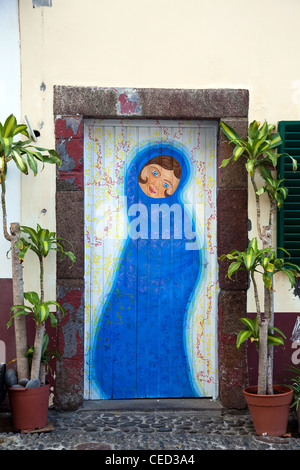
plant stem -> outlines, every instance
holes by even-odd
[[[44,271],[43,256],[39,256],[40,274],[40,298],[41,302],[44,302]]]
[[[38,378],[40,375],[41,360],[42,348],[43,340],[45,332],[45,322],[38,322],[36,325],[36,330],[34,344],[34,348],[32,360],[31,375],[31,379]],[[43,257],[39,255],[40,275],[40,297],[41,303],[44,302],[44,272]]]
[[[258,394],[262,395],[266,395],[267,383],[267,371],[266,367],[268,358],[267,350],[268,352],[268,322],[264,319],[263,319],[260,326],[259,333],[259,353],[258,376]]]
[[[15,223],[10,226],[11,234],[12,267],[13,291],[13,299],[14,305],[24,305],[23,282],[23,270],[22,265],[19,260],[18,254],[18,250],[14,244],[19,240],[20,234],[20,228],[19,224]],[[15,337],[17,361],[17,369],[18,379],[29,377],[29,369],[28,360],[25,356],[28,349],[26,323],[26,317],[23,315],[18,315],[14,320]]]
[[[261,226],[260,220],[261,220],[260,200],[259,196],[257,193],[258,190],[254,175],[252,175],[251,178],[252,185],[254,190],[256,203],[257,224],[257,227],[259,238],[262,239]]]
[[[40,372],[41,356],[42,346],[45,330],[45,324],[43,321],[42,323],[38,322],[36,325],[36,328],[34,344],[34,348],[32,360],[31,373],[31,380],[36,379],[34,378],[39,378]]]
[[[18,223],[12,223],[10,227],[11,234],[8,233],[7,226],[6,195],[5,177],[3,173],[0,175],[1,189],[1,202],[3,226],[3,232],[5,239],[11,243],[12,269],[13,291],[13,301],[14,305],[24,305],[23,286],[23,273],[22,266],[20,262],[18,254],[19,252],[15,245],[19,241],[20,235],[20,227]],[[18,379],[29,377],[29,369],[28,360],[25,356],[28,348],[27,340],[26,317],[22,315],[14,318],[14,325],[16,349],[17,365],[17,371]]]
[[[258,394],[273,394],[273,346],[268,344],[268,336],[269,326],[272,326],[274,322],[273,295],[273,290],[268,289],[264,284],[264,312],[263,316],[257,308],[258,318],[258,323],[260,327],[259,340],[259,359],[258,382]],[[262,242],[263,248],[272,248],[272,230],[274,217],[276,210],[275,202],[271,199],[268,193],[269,203],[269,212],[268,225],[261,227],[261,220],[260,199],[257,193],[258,190],[254,175],[250,177],[255,194],[256,202],[257,224],[257,229],[259,237]],[[257,291],[257,287],[254,283],[254,287]]]
[[[262,324],[261,323],[261,313],[259,297],[258,292],[257,284],[255,278],[254,272],[252,270],[251,272],[251,277],[253,285],[255,302],[256,306],[257,315],[258,325]]]
[[[0,178],[1,184],[1,203],[2,207],[3,225],[3,230],[4,236],[6,240],[11,241],[11,237],[8,232],[7,227],[7,216],[6,205],[6,201],[5,197],[6,193],[5,178],[3,174],[2,173]]]

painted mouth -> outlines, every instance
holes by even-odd
[[[154,187],[151,185],[149,185],[149,189],[150,193],[155,194],[157,192],[155,188],[156,187]]]

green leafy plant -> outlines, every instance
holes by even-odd
[[[24,293],[24,297],[32,306],[24,305],[15,305],[11,307],[10,311],[15,313],[12,314],[7,326],[11,326],[14,318],[20,315],[30,315],[33,319],[36,324],[37,325],[46,321],[49,316],[51,321],[51,326],[55,327],[57,324],[57,319],[54,313],[50,311],[50,306],[54,306],[61,310],[63,315],[65,314],[65,308],[55,301],[50,301],[42,302],[39,296],[36,292],[32,291],[30,292]]]
[[[60,260],[63,260],[67,255],[73,263],[77,260],[74,254],[74,248],[70,242],[65,240],[60,237],[56,237],[56,233],[43,228],[38,224],[36,230],[30,227],[24,226],[20,226],[21,233],[28,236],[29,240],[21,236],[21,237],[17,245],[19,249],[19,258],[22,263],[28,250],[32,250],[38,257],[40,259],[44,258],[48,255],[51,250],[56,250],[54,251],[60,252]],[[65,251],[64,243],[62,242],[67,242],[71,247],[71,251]]]
[[[277,258],[276,251],[273,247],[272,238],[273,224],[276,211],[282,209],[288,190],[284,186],[284,180],[277,178],[276,171],[278,159],[286,156],[291,159],[294,172],[297,168],[297,161],[289,155],[277,153],[276,148],[282,143],[280,135],[275,132],[275,126],[266,122],[261,125],[258,121],[253,121],[248,128],[248,134],[246,139],[241,138],[236,131],[224,122],[220,123],[222,131],[228,139],[230,144],[234,145],[232,156],[223,160],[221,167],[223,168],[241,158],[245,158],[245,167],[251,181],[254,192],[256,205],[256,217],[258,238],[254,237],[244,251],[233,250],[229,253],[222,255],[219,259],[229,261],[228,276],[231,280],[234,273],[245,270],[249,272],[253,286],[257,317],[253,320],[245,318],[240,319],[247,327],[238,334],[237,341],[238,348],[247,339],[257,342],[259,354],[258,381],[258,393],[263,395],[268,394],[273,394],[273,345],[283,344],[285,336],[281,331],[274,326],[273,291],[274,274],[281,273],[288,277],[291,287],[293,287],[299,271],[299,267],[286,261],[282,258]],[[261,194],[266,194],[269,206],[268,225],[261,225],[261,207],[260,198]],[[260,275],[263,283],[264,298],[262,310],[256,278]],[[258,248],[258,239],[262,245]],[[262,181],[261,187],[257,185]]]
[[[32,352],[31,377],[38,377],[45,330],[45,318],[50,317],[52,324],[56,323],[53,307],[58,308],[63,312],[63,308],[54,301],[44,301],[44,259],[52,249],[60,251],[61,257],[68,256],[74,264],[75,260],[73,249],[65,251],[61,240],[55,238],[55,234],[38,226],[36,231],[28,227],[23,227],[23,234],[29,235],[29,240],[21,238],[19,222],[14,222],[7,228],[6,183],[9,169],[13,164],[24,176],[31,172],[36,176],[39,170],[43,168],[45,164],[61,165],[61,158],[55,150],[47,149],[36,145],[36,137],[27,125],[17,123],[16,117],[12,114],[5,120],[4,124],[0,123],[0,170],[1,202],[3,225],[3,234],[5,239],[10,242],[11,250],[13,286],[13,301],[14,305],[11,310],[12,314],[9,324],[14,323],[17,363],[17,374],[19,378],[29,377],[28,345],[25,316],[31,314],[36,324],[36,331],[35,342]],[[22,262],[28,249],[34,251],[39,258],[40,266],[40,294],[32,292],[23,293],[23,281]],[[31,306],[24,305],[24,297]]]
[[[59,251],[61,261],[67,255],[74,265],[76,258],[73,251],[65,251],[64,245],[61,240],[56,237],[55,233],[41,227],[37,223],[37,229],[25,226],[21,226],[21,234],[27,235],[28,239],[21,237],[17,244],[19,251],[19,256],[20,262],[23,262],[26,254],[30,249],[38,257],[40,269],[40,296],[35,292],[30,292],[24,293],[24,297],[32,306],[13,305],[10,312],[14,312],[8,324],[10,326],[13,318],[16,318],[21,315],[31,315],[36,325],[36,332],[33,350],[30,375],[31,379],[39,377],[43,346],[43,342],[45,337],[45,322],[49,316],[53,327],[57,326],[57,319],[54,313],[49,308],[53,306],[61,310],[63,316],[66,310],[57,302],[53,300],[44,301],[44,261],[51,250]]]
[[[31,350],[32,354],[29,356],[27,351],[26,357],[31,359],[30,363],[31,374],[30,376],[31,380],[40,376],[40,372],[41,362],[43,362],[43,355],[45,351],[45,342],[48,338],[45,334],[45,323],[48,317],[50,318],[52,328],[57,326],[57,319],[54,312],[50,311],[50,307],[55,307],[62,312],[63,317],[65,314],[65,308],[55,301],[42,301],[37,293],[32,291],[30,292],[24,293],[24,297],[31,305],[13,305],[10,310],[12,314],[7,326],[11,326],[14,319],[21,315],[30,315],[34,321],[36,326],[36,334],[35,343]]]
[[[294,401],[291,406],[294,407],[295,405],[297,412],[300,406],[300,367],[290,366],[289,365],[288,370],[293,373],[293,377],[291,381],[291,386],[293,390],[294,394]]]
[[[55,350],[49,349],[49,336],[47,332],[45,332],[42,345],[41,357],[40,374],[40,384],[45,386],[46,381],[46,377],[48,370],[52,375],[52,370],[49,364],[50,363],[50,359],[56,357],[56,358],[60,357],[59,351]],[[28,358],[30,369],[31,365],[34,351],[34,347],[33,345],[28,348],[26,356]]]
[[[238,334],[236,344],[238,349],[240,348],[241,344],[245,341],[250,338],[251,341],[256,343],[257,346],[259,339],[259,327],[257,319],[257,316],[252,319],[247,317],[241,318],[240,321],[244,323],[247,329],[241,330]],[[273,327],[269,326],[268,343],[274,346],[284,345],[284,341],[286,337],[283,332],[279,329],[273,326]],[[274,334],[273,331],[277,332],[280,336]]]
[[[51,150],[36,146],[32,144],[33,138],[28,131],[27,125],[23,124],[18,124],[15,117],[12,113],[6,120],[4,124],[0,123],[0,173],[6,176],[8,163],[13,160],[19,170],[26,175],[30,168],[35,176],[38,172],[38,162],[45,163],[51,163],[60,164],[61,160],[60,157],[55,150]],[[15,140],[19,134],[26,136],[28,140]]]
[[[240,331],[237,337],[237,349],[242,343],[250,337],[252,341],[259,342],[259,324],[261,321],[261,310],[255,273],[260,274],[265,285],[268,289],[272,289],[272,281],[273,277],[276,273],[281,272],[288,276],[291,286],[294,286],[298,271],[300,270],[298,266],[292,263],[285,262],[285,260],[280,258],[276,258],[274,250],[270,249],[259,249],[257,238],[253,238],[245,251],[232,250],[229,254],[220,256],[221,260],[226,259],[232,262],[228,268],[228,277],[231,279],[236,272],[243,270],[249,271],[253,286],[257,312],[257,316],[253,319],[247,318],[248,317],[239,319],[246,325],[246,329]],[[284,345],[285,336],[282,331],[275,327],[268,326],[268,344],[273,346],[278,345]],[[276,335],[270,331],[278,332],[280,336]]]

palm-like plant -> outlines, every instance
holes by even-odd
[[[13,301],[15,305],[24,305],[23,288],[23,281],[22,266],[19,261],[18,250],[16,244],[20,238],[19,222],[12,223],[9,230],[7,226],[6,191],[6,179],[9,167],[14,163],[22,174],[27,175],[30,170],[36,175],[38,172],[39,164],[43,165],[46,163],[61,165],[61,159],[55,150],[50,150],[39,147],[34,144],[35,137],[30,132],[26,124],[18,124],[15,117],[12,113],[5,121],[4,124],[0,123],[0,171],[1,201],[3,225],[3,232],[5,239],[11,243],[12,263],[13,291]],[[27,337],[25,320],[24,316],[20,315],[15,318],[14,324],[16,340],[17,368],[19,377],[28,377],[29,374],[28,361],[25,356],[27,349]]]
[[[258,121],[253,121],[249,126],[247,139],[242,139],[237,132],[225,123],[221,121],[221,129],[234,147],[232,156],[223,160],[221,167],[225,167],[231,162],[235,162],[241,157],[245,158],[245,166],[251,181],[255,196],[258,237],[263,247],[258,250],[258,242],[255,237],[244,252],[233,251],[227,255],[223,255],[221,259],[227,259],[232,261],[228,269],[230,279],[237,270],[246,270],[250,273],[254,290],[257,318],[257,326],[249,318],[242,321],[247,324],[247,329],[237,337],[239,346],[242,339],[254,338],[259,344],[258,393],[263,395],[268,394],[273,394],[273,349],[274,341],[270,340],[270,331],[277,331],[274,327],[273,292],[273,278],[276,273],[281,272],[288,276],[291,286],[293,286],[299,270],[298,266],[287,263],[282,258],[276,258],[276,252],[273,248],[272,238],[273,222],[277,210],[281,209],[288,190],[284,187],[282,179],[278,179],[271,172],[276,170],[278,159],[284,154],[277,154],[276,149],[282,142],[279,134],[274,131],[276,127],[265,122],[262,126]],[[269,203],[269,211],[268,224],[263,226],[261,222],[261,214],[260,197],[263,193],[267,194]],[[255,276],[258,272],[262,276],[264,291],[264,308],[262,312],[261,308]],[[263,184],[259,189],[257,179],[257,171],[262,178]],[[297,161],[289,155],[292,161],[293,170],[297,170]],[[280,331],[281,337],[277,337],[276,344],[282,342],[283,335]]]
[[[59,251],[61,261],[67,255],[74,264],[76,260],[71,243],[67,242],[71,245],[72,251],[65,251],[64,245],[61,238],[57,238],[55,233],[43,228],[38,224],[36,230],[30,227],[25,226],[21,226],[21,234],[26,234],[28,239],[21,237],[17,244],[19,251],[19,258],[22,263],[28,250],[33,251],[38,257],[40,269],[40,296],[35,292],[30,292],[24,293],[24,298],[33,306],[14,305],[10,310],[14,312],[8,324],[10,326],[13,318],[17,318],[24,315],[31,315],[35,322],[36,328],[35,339],[32,354],[32,359],[30,376],[32,380],[39,377],[41,362],[44,337],[45,337],[45,322],[50,316],[52,326],[56,326],[57,320],[54,313],[50,311],[50,307],[53,306],[61,310],[63,316],[66,310],[57,302],[52,300],[48,301],[44,301],[44,261],[51,250]]]
[[[261,308],[256,278],[255,273],[261,275],[264,284],[268,290],[272,290],[272,284],[273,276],[280,272],[287,276],[293,288],[297,274],[300,269],[297,265],[287,262],[281,258],[276,258],[274,250],[265,248],[259,250],[258,245],[257,238],[253,238],[245,251],[232,250],[229,254],[220,256],[220,260],[227,259],[231,262],[228,268],[228,276],[231,280],[234,273],[244,269],[250,273],[254,294],[257,315],[254,319],[246,318],[239,319],[246,325],[246,329],[240,331],[237,337],[237,348],[250,337],[253,342],[259,343],[259,326],[262,320]],[[268,344],[273,346],[280,345],[284,345],[284,341],[285,337],[284,333],[273,325],[268,325]],[[279,336],[271,332],[273,331],[279,334]]]
[[[291,406],[295,406],[296,410],[296,411],[300,410],[300,367],[290,366],[288,370],[293,373],[293,378],[291,384],[291,386],[294,392],[294,401]]]

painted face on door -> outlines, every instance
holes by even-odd
[[[154,198],[164,198],[173,194],[176,190],[180,181],[181,171],[180,164],[173,158],[162,154],[161,156],[151,159],[142,169],[139,176],[139,183],[140,187],[147,196]]]

